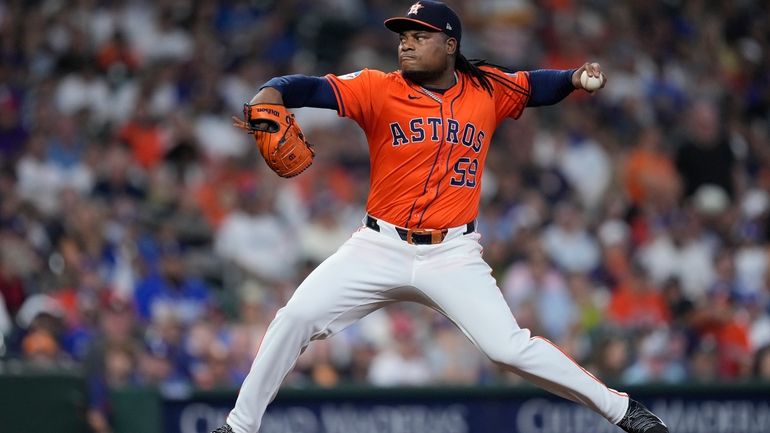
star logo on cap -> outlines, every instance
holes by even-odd
[[[411,6],[407,14],[408,15],[415,15],[418,13],[419,9],[425,7],[418,2]]]

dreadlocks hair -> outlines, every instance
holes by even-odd
[[[487,93],[491,95],[493,91],[492,82],[491,84],[490,79],[495,79],[496,77],[479,68],[482,66],[490,66],[501,70],[505,72],[514,72],[508,68],[498,65],[490,63],[485,60],[474,59],[468,60],[458,49],[455,60],[455,70],[468,74],[473,82],[481,86]]]
[[[478,67],[478,61],[471,62],[463,55],[458,50],[455,61],[455,69],[460,72],[466,73],[470,76],[472,81],[481,86],[485,91],[491,95],[492,91],[492,85],[490,82],[486,72],[482,70]]]

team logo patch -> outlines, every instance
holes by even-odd
[[[419,9],[425,7],[418,2],[411,6],[407,14],[408,15],[415,15],[418,13]]]
[[[339,79],[344,80],[350,80],[355,78],[360,75],[362,71],[356,71],[358,72],[349,73],[344,75],[338,76]]]

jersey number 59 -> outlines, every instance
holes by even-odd
[[[460,157],[453,168],[455,175],[450,180],[450,185],[455,186],[464,186],[472,188],[476,186],[476,176],[478,167],[478,163],[477,159],[471,159],[467,157]]]

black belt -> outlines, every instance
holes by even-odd
[[[408,229],[394,226],[401,239],[411,244],[437,244],[442,242],[448,233],[448,229]],[[377,219],[367,214],[366,219],[366,226],[371,229],[379,232],[380,228]],[[468,234],[475,231],[475,220],[466,224],[466,230],[463,234]]]

